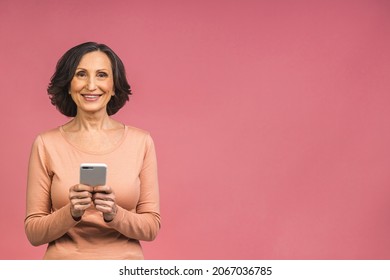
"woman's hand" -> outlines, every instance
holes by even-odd
[[[76,220],[80,220],[86,209],[92,205],[92,195],[93,187],[85,185],[79,184],[73,186],[69,189],[70,209],[72,217]]]
[[[115,200],[115,195],[111,187],[106,185],[104,186],[97,186],[93,188],[93,194],[92,199],[94,203],[96,209],[102,212],[105,222],[109,222],[113,220],[116,214],[117,210],[117,208]]]

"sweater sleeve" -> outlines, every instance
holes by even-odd
[[[150,135],[148,135],[146,140],[145,155],[141,171],[139,176],[141,184],[140,185],[140,197],[135,212],[129,211],[119,206],[117,214],[113,220],[107,224],[129,238],[146,241],[151,241],[155,239],[159,231],[161,225],[159,203],[159,192],[157,166],[157,162],[155,148],[153,141]]]
[[[57,211],[52,212],[51,196],[50,192],[52,175],[48,167],[48,163],[45,151],[44,143],[41,136],[38,136],[34,141],[30,155],[28,170],[26,202],[26,215],[24,223],[26,235],[32,245],[37,246],[56,240],[63,235],[78,222],[71,217],[70,210],[70,204],[66,205]]]

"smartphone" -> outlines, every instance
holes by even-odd
[[[92,186],[96,186],[105,185],[106,183],[107,169],[107,165],[103,163],[82,163],[80,166],[80,184],[82,184]]]

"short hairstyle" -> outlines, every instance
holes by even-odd
[[[63,114],[69,117],[74,117],[77,113],[77,107],[70,94],[69,95],[70,84],[73,78],[78,65],[84,55],[90,52],[99,51],[104,52],[110,60],[112,69],[115,95],[110,100],[107,105],[107,111],[108,115],[113,115],[121,109],[129,99],[129,97],[132,93],[130,89],[130,86],[126,78],[125,68],[120,58],[116,55],[114,51],[104,44],[99,44],[95,42],[87,42],[78,45],[70,49],[61,57],[57,63],[55,72],[50,80],[47,91],[50,97],[51,103]]]

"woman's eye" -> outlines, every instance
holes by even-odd
[[[97,75],[97,77],[102,78],[108,77],[108,74],[104,72],[99,72]]]
[[[76,76],[82,78],[82,77],[86,77],[86,73],[84,71],[80,71],[76,73]]]

